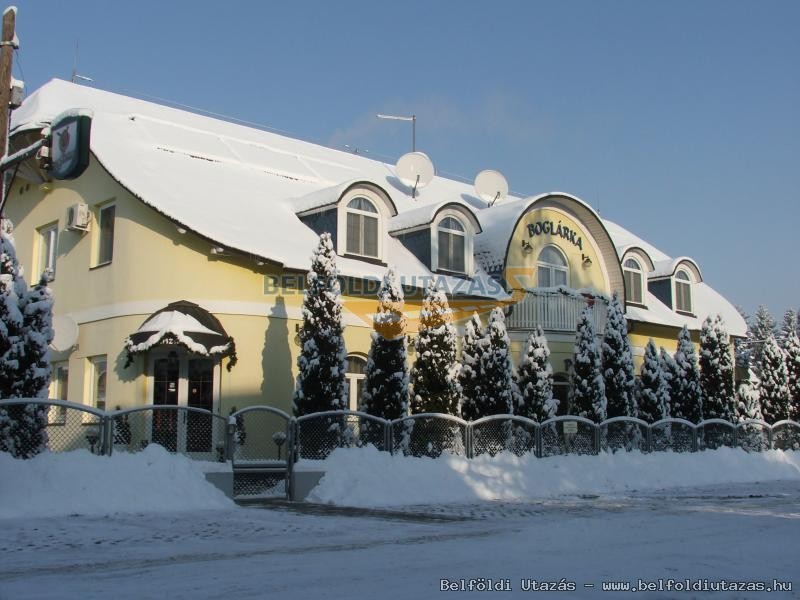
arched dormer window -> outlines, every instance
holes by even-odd
[[[623,269],[626,297],[628,302],[643,305],[644,303],[644,291],[643,287],[644,279],[644,273],[642,268],[638,261],[632,258],[627,258],[623,264]]]
[[[369,188],[355,187],[346,193],[340,200],[338,211],[338,221],[337,254],[376,261],[385,262],[385,248],[386,224],[389,213],[386,201],[381,195]]]
[[[432,270],[465,275],[471,275],[472,269],[473,228],[467,221],[455,211],[445,211],[432,223]]]
[[[692,279],[690,275],[687,271],[681,269],[676,272],[675,277],[675,310],[681,312],[692,313]]]
[[[537,263],[538,287],[546,287],[569,286],[569,273],[568,264],[564,256],[558,248],[549,244],[543,248],[539,255]]]

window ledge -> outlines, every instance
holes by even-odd
[[[697,318],[695,314],[693,312],[689,311],[685,311],[676,309],[675,312],[678,314],[695,318]]]
[[[433,271],[436,272],[435,273],[454,277],[469,280],[473,279],[473,276],[468,274],[464,272],[451,271],[446,269],[437,269]]]
[[[644,304],[635,302],[631,302],[629,301],[625,303],[627,304],[625,305],[640,308],[648,311],[648,307]]]
[[[89,268],[90,271],[96,270],[110,265],[112,264],[112,261],[105,261],[107,262],[100,263],[96,265]]]
[[[352,259],[383,266],[387,266],[386,262],[379,258],[364,256],[356,254],[346,253],[340,256],[344,258]]]

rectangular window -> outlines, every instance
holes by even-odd
[[[90,358],[91,364],[91,389],[92,405],[96,408],[102,410],[106,410],[107,394],[107,359],[105,355]]]
[[[115,205],[109,205],[100,209],[98,221],[99,221],[99,228],[97,265],[107,264],[111,262],[113,257],[114,229],[115,219]]]
[[[53,372],[51,386],[51,399],[68,401],[68,392],[69,370],[68,363],[58,363],[53,366]],[[56,406],[51,408],[48,415],[48,420],[49,424],[66,424],[67,410],[65,407]]]
[[[550,276],[550,269],[545,267],[540,266],[538,269],[538,287],[543,287],[547,288],[549,287],[553,287]]]
[[[676,281],[675,287],[676,289],[676,310],[689,313],[692,311],[691,302],[691,284]]]
[[[38,234],[38,250],[37,271],[32,275],[36,281],[40,275],[47,272],[48,280],[52,280],[55,275],[58,233],[58,224],[54,223],[37,230]]]
[[[438,231],[438,268],[450,271],[461,273],[465,273],[465,239],[463,235],[455,234],[444,231]]]
[[[627,300],[632,303],[643,304],[642,293],[642,275],[638,272],[628,270],[624,270],[624,276]]]

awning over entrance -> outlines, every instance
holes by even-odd
[[[138,329],[127,337],[124,342],[128,354],[125,367],[130,365],[135,355],[143,353],[156,346],[180,345],[190,353],[212,357],[229,357],[228,370],[236,363],[235,341],[226,332],[217,318],[197,304],[182,300],[170,304],[149,316]]]

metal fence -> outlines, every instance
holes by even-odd
[[[329,411],[294,417],[272,406],[254,406],[243,409],[226,418],[206,410],[189,407],[154,405],[109,412],[65,401],[32,399],[0,400],[0,408],[14,418],[24,417],[24,413],[46,419],[46,449],[56,452],[84,449],[99,455],[140,451],[152,443],[197,460],[232,462],[235,495],[249,497],[289,495],[293,465],[299,460],[324,460],[336,449],[369,446],[394,454],[434,458],[444,455],[472,457],[510,452],[516,455],[548,456],[637,450],[643,452],[693,452],[724,447],[738,447],[752,453],[771,449],[800,450],[800,422],[785,420],[770,425],[757,419],[734,423],[713,418],[696,424],[674,417],[649,424],[639,419],[624,417],[611,418],[599,424],[578,416],[558,416],[540,423],[516,415],[494,415],[471,422],[446,414],[417,414],[390,421],[356,411]]]

